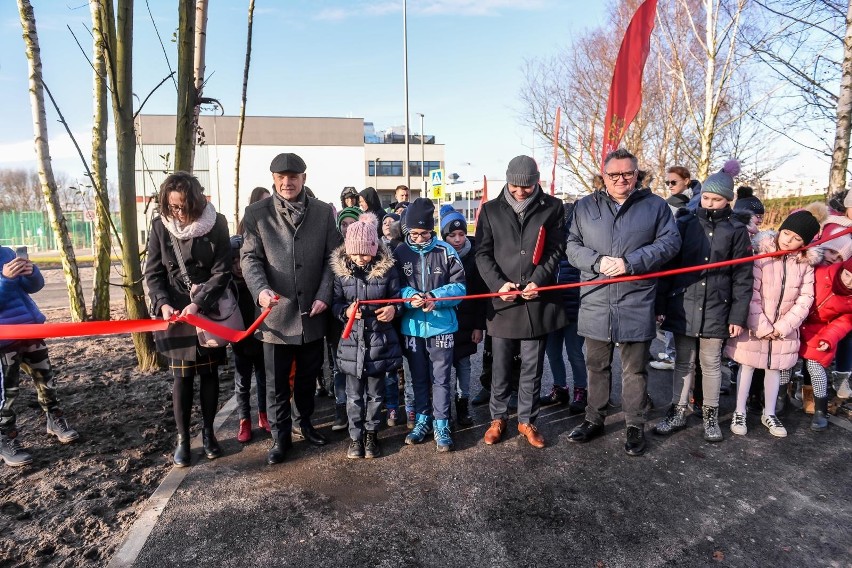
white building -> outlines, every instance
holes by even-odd
[[[272,179],[269,164],[274,156],[283,152],[298,153],[308,165],[306,184],[318,198],[339,208],[342,187],[353,186],[360,190],[369,185],[377,188],[384,204],[391,203],[395,186],[402,184],[419,187],[421,145],[419,136],[411,136],[409,176],[403,175],[405,156],[404,136],[370,134],[373,125],[360,118],[309,117],[246,117],[241,151],[239,179],[239,204],[235,198],[235,171],[238,116],[201,115],[199,121],[205,143],[196,146],[193,172],[199,179],[216,209],[228,219],[232,232],[236,231],[235,216],[241,216],[253,189],[258,186],[271,188]],[[136,188],[140,242],[145,242],[160,185],[172,170],[176,123],[175,115],[139,115],[137,120]],[[427,170],[444,167],[444,146],[434,143],[434,137],[426,136],[424,146]],[[380,163],[377,177],[374,163]]]

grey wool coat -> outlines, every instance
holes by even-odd
[[[543,193],[539,185],[537,196],[528,198],[536,200],[528,207],[522,223],[504,196],[506,185],[498,197],[483,204],[476,228],[476,263],[481,277],[490,292],[496,292],[507,282],[516,283],[522,290],[530,281],[539,286],[553,285],[565,244],[563,207],[557,199]],[[530,339],[543,336],[569,324],[560,291],[548,291],[531,300],[522,300],[519,295],[514,302],[506,302],[496,297],[486,301],[487,332],[493,337],[512,339]],[[532,263],[539,234],[543,235],[543,250],[538,263]]]
[[[664,200],[647,189],[638,189],[633,191],[619,208],[614,200],[603,190],[596,191],[576,203],[567,240],[566,253],[569,262],[581,271],[581,281],[600,281],[604,286],[591,285],[580,288],[580,308],[578,320],[578,335],[594,340],[612,342],[648,342],[656,336],[655,309],[657,282],[654,278],[606,285],[608,277],[600,273],[600,258],[606,256],[625,259],[627,275],[639,275],[657,271],[677,254],[681,245],[681,238],[669,206]]]
[[[308,316],[314,301],[319,300],[331,307],[333,287],[331,270],[328,263],[329,254],[343,241],[336,227],[332,206],[307,196],[305,215],[298,227],[294,227],[284,213],[284,206],[278,195],[255,203],[246,208],[243,221],[244,231],[244,242],[241,252],[241,266],[245,280],[255,303],[263,290],[270,289],[281,297],[279,302],[259,328],[255,336],[263,342],[279,344],[298,345],[321,339],[326,333],[327,314],[323,313],[312,317]]]

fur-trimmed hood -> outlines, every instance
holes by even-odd
[[[395,262],[387,247],[382,243],[380,243],[375,257],[372,266],[366,276],[367,279],[376,279],[385,276],[390,270],[394,266]],[[354,270],[355,266],[349,259],[345,251],[345,245],[341,245],[332,252],[329,258],[329,264],[334,274],[339,277],[354,277]]]
[[[755,235],[753,240],[756,253],[761,254],[777,251],[777,240],[778,231],[774,230],[766,230],[760,232]],[[812,266],[817,266],[822,262],[823,256],[823,248],[820,246],[813,246],[797,254],[799,263],[806,263]]]

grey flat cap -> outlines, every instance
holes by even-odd
[[[283,172],[304,173],[306,170],[306,165],[303,159],[295,153],[281,153],[272,160],[270,167],[270,171],[274,173],[279,172]]]

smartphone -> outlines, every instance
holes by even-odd
[[[16,247],[16,257],[28,260],[28,250],[26,246]]]

